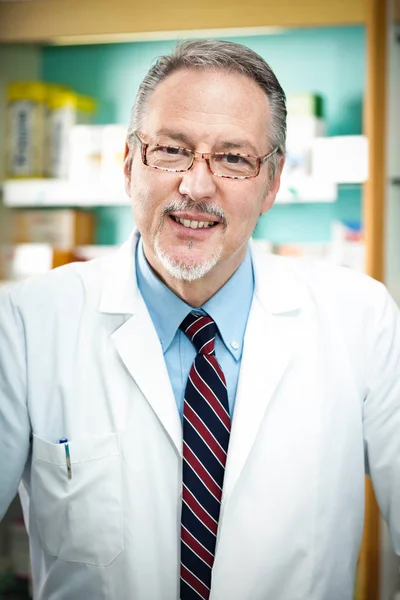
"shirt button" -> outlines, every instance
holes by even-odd
[[[232,341],[231,343],[231,347],[235,350],[239,349],[239,343],[236,341]]]

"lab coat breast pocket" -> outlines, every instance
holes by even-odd
[[[34,435],[33,446],[31,481],[31,501],[33,515],[37,521],[39,533],[45,550],[51,555],[67,561],[103,566],[110,564],[123,551],[123,536],[121,490],[121,462],[117,434],[106,435],[68,441],[71,465],[71,478],[68,478],[65,447],[61,444],[52,444]]]

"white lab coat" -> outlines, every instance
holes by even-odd
[[[62,267],[41,278],[24,282],[0,297],[0,516],[4,513],[22,477],[21,494],[30,533],[34,585],[37,600],[176,600],[179,595],[179,550],[182,434],[180,420],[158,337],[137,287],[133,259],[137,235],[110,257]],[[269,257],[253,245],[252,252],[255,274],[255,294],[247,326],[226,473],[210,600],[351,600],[363,524],[365,462],[369,467],[381,510],[387,520],[397,549],[400,553],[400,324],[398,310],[382,285],[351,270],[310,265],[297,260]],[[69,438],[73,479],[68,480],[64,447],[56,442],[63,437]]]

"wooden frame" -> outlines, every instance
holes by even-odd
[[[384,225],[386,182],[386,147],[387,113],[386,99],[387,95],[387,47],[388,25],[388,0],[366,0],[367,52],[367,83],[365,109],[365,132],[369,139],[369,177],[364,187],[363,211],[366,251],[366,273],[383,282],[384,274]],[[380,591],[380,515],[370,480],[366,480],[365,523],[363,541],[359,560],[357,588],[357,600],[378,600]]]

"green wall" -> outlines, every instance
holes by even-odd
[[[327,135],[358,134],[362,133],[362,102],[365,86],[365,31],[363,27],[341,27],[333,28],[291,30],[276,35],[228,38],[252,47],[270,63],[287,94],[297,92],[313,92],[321,94],[324,98]],[[69,85],[77,91],[97,98],[100,105],[96,120],[100,124],[129,122],[131,106],[140,82],[154,59],[159,55],[169,52],[175,44],[172,40],[105,45],[93,45],[73,47],[44,47],[42,59],[42,78],[46,81]],[[333,219],[360,220],[361,192],[359,185],[340,189],[338,202],[331,204],[278,205],[260,219],[255,235],[278,243],[296,241],[328,241],[330,237],[330,227]],[[98,208],[99,225],[98,243],[110,243],[124,239],[132,226],[132,218],[129,208]]]

